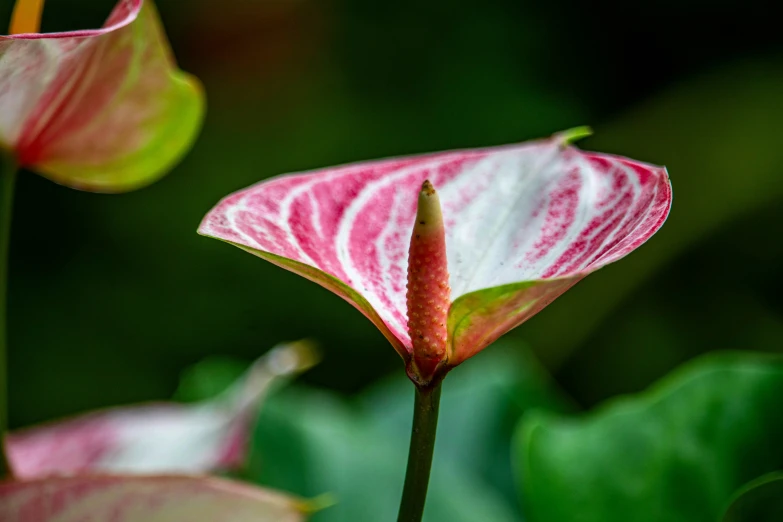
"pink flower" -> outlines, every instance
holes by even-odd
[[[11,28],[12,36],[0,36],[0,148],[9,151],[19,165],[32,169],[59,183],[81,189],[110,192],[130,190],[152,182],[172,166],[189,147],[197,134],[204,111],[202,91],[197,79],[177,69],[155,9],[151,2],[140,0],[120,0],[102,29],[57,33],[36,33],[42,0],[19,0]]]
[[[193,521],[256,522],[304,522],[311,509],[307,502],[276,492],[225,479],[193,476],[130,476],[108,475],[78,475],[70,477],[55,477],[26,481],[0,482],[0,520],[11,522],[50,522],[68,520],[109,520],[121,522],[133,522],[147,520],[166,522]]]
[[[88,413],[69,419],[24,429],[7,435],[4,443],[15,478],[27,480],[49,476],[88,473],[204,473],[237,469],[245,464],[248,448],[248,439],[256,420],[259,408],[271,388],[307,369],[317,362],[318,355],[311,343],[300,341],[277,346],[255,362],[245,375],[224,392],[213,399],[193,404],[159,403],[119,407]]]
[[[563,133],[550,139],[503,147],[454,151],[354,164],[273,178],[228,196],[206,215],[199,229],[200,234],[221,239],[319,284],[350,302],[378,327],[405,361],[411,379],[424,386],[486,347],[507,331],[523,323],[588,274],[627,255],[651,237],[663,224],[671,207],[672,193],[666,169],[615,156],[581,151],[568,144],[569,135]],[[425,368],[416,368],[415,344],[407,323],[411,317],[406,296],[411,236],[416,218],[418,197],[424,180],[429,179],[440,194],[450,294],[446,322],[444,351]]]
[[[278,346],[259,359],[246,374],[224,392],[213,399],[194,404],[159,403],[109,409],[16,432],[7,436],[5,443],[14,472],[14,480],[0,481],[0,521],[45,522],[57,520],[195,520],[299,522],[320,505],[280,493],[236,482],[192,474],[237,469],[245,464],[248,438],[255,421],[258,409],[270,388],[310,367],[317,362],[318,354],[309,342],[299,341]]]

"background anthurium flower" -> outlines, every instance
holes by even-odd
[[[255,362],[247,372],[225,392],[211,400],[190,405],[165,403],[117,408],[87,414],[68,420],[14,432],[6,436],[6,450],[16,478],[21,479],[88,472],[158,473],[205,472],[237,468],[245,463],[247,440],[254,424],[260,405],[270,388],[279,382],[311,367],[318,360],[314,349],[306,340],[276,347]]]
[[[447,152],[362,163],[273,178],[224,198],[204,219],[198,232],[233,244],[322,285],[352,303],[379,328],[407,363],[413,346],[406,325],[406,279],[410,241],[422,182],[428,178],[439,193],[445,229],[451,303],[447,318],[448,336],[447,367],[454,367],[486,347],[504,333],[524,322],[588,274],[632,252],[661,227],[670,209],[672,194],[666,169],[614,156],[581,151],[568,144],[568,133],[550,139],[502,147]]]
[[[218,478],[179,476],[85,476],[55,477],[30,481],[0,482],[0,519],[4,522],[104,521],[125,522],[299,522],[305,520],[308,509],[307,503],[280,493]]]
[[[21,166],[32,169],[59,183],[81,189],[111,192],[130,190],[154,181],[179,159],[195,138],[204,112],[203,93],[195,78],[177,69],[155,9],[149,0],[120,0],[102,29],[47,34],[29,33],[0,36],[0,149],[7,149]],[[20,0],[19,10],[25,11],[30,0]]]

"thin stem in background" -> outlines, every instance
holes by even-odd
[[[441,389],[441,383],[439,382],[433,386],[423,389],[416,387],[413,422],[406,474],[398,518],[398,522],[420,522],[423,514],[426,498],[435,442]]]
[[[7,376],[7,341],[8,337],[7,324],[7,297],[8,269],[10,234],[14,186],[18,166],[12,158],[0,151],[0,477],[10,476],[11,470],[5,452],[3,441],[7,428],[8,388]]]

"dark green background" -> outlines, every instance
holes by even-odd
[[[402,371],[397,355],[375,328],[349,305],[317,286],[222,243],[195,235],[201,217],[225,194],[275,174],[385,156],[522,141],[586,123],[594,126],[595,136],[580,143],[586,148],[622,154],[668,166],[674,189],[674,207],[668,223],[658,235],[629,258],[588,278],[511,336],[527,341],[577,403],[588,406],[609,395],[642,389],[677,364],[699,353],[720,349],[783,351],[783,289],[781,231],[783,220],[783,41],[778,21],[761,0],[622,2],[484,0],[480,2],[369,2],[365,0],[197,1],[160,0],[159,5],[180,65],[203,80],[210,104],[204,130],[193,151],[167,178],[138,192],[116,196],[78,193],[26,172],[19,179],[13,227],[10,292],[10,420],[13,428],[99,406],[170,397],[182,368],[212,353],[251,359],[279,341],[309,336],[322,342],[325,361],[304,378],[311,383],[352,393],[391,371]],[[43,30],[63,30],[99,25],[113,4],[111,0],[48,0]]]

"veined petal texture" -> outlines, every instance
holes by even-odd
[[[666,169],[615,156],[581,151],[557,136],[550,139],[502,147],[447,152],[361,163],[277,177],[227,196],[204,218],[199,233],[230,242],[331,289],[355,305],[378,326],[404,358],[410,352],[411,342],[406,327],[406,281],[409,242],[421,183],[428,178],[438,190],[443,211],[452,302],[449,317],[451,344],[450,365],[458,364],[541,309],[584,276],[624,256],[642,244],[661,227],[671,207],[671,188]]]

